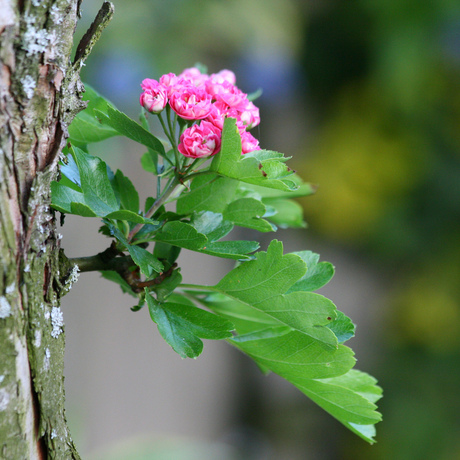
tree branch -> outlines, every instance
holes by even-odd
[[[114,6],[111,2],[105,1],[101,7],[95,19],[80,41],[76,51],[75,57],[72,65],[79,70],[90,53],[92,49],[100,37],[102,32],[112,18],[114,11]]]

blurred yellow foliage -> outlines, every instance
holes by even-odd
[[[433,351],[448,351],[455,350],[460,344],[460,282],[460,248],[457,240],[455,237],[446,242],[446,251],[434,257],[427,257],[424,264],[400,279],[400,288],[390,301],[392,322],[391,334],[398,341],[406,344],[422,346]]]
[[[411,135],[384,118],[381,111],[373,106],[374,98],[358,88],[353,88],[348,90],[337,106],[334,115],[328,119],[318,133],[309,154],[301,175],[318,184],[319,188],[315,197],[303,201],[307,218],[315,230],[335,239],[349,241],[366,237],[375,230],[380,220],[392,206],[418,185],[426,169],[426,155],[423,148]]]

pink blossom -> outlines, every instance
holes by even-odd
[[[219,78],[220,78],[227,81],[233,85],[235,85],[236,81],[236,77],[235,75],[232,71],[225,69],[224,69],[215,74],[211,75],[211,77],[216,76]]]
[[[180,78],[178,77],[173,73],[169,73],[162,76],[161,76],[159,81],[166,89],[168,96],[169,98],[175,90],[177,85],[179,84]]]
[[[180,138],[180,142],[178,149],[180,153],[187,157],[196,158],[200,158],[212,156],[220,151],[221,143],[221,131],[210,122],[202,120],[199,125],[195,124],[184,131]]]
[[[246,106],[240,113],[240,118],[241,120],[248,130],[256,126],[260,123],[260,118],[259,109],[250,101],[248,101]]]
[[[208,79],[208,75],[204,74],[201,73],[199,69],[195,67],[191,67],[184,70],[179,76],[179,77],[189,81],[195,86],[198,87],[202,87],[207,79]]]
[[[144,79],[141,86],[144,91],[140,96],[140,104],[148,111],[152,113],[158,113],[162,111],[165,107],[168,100],[166,91],[165,87],[155,80],[151,79]]]
[[[242,145],[242,154],[252,152],[256,150],[260,150],[259,143],[259,142],[250,132],[246,131],[242,132],[240,130]]]
[[[224,103],[230,107],[239,110],[243,110],[247,106],[248,102],[247,95],[234,85],[225,80],[223,83],[214,86],[207,91],[213,95],[216,100]]]
[[[230,108],[227,105],[220,102],[216,102],[212,104],[212,109],[210,113],[207,118],[207,121],[209,121],[221,130],[223,129],[223,125],[226,117]]]
[[[236,80],[235,76],[232,71],[227,70],[223,70],[216,74],[213,74],[206,80],[205,85],[207,91],[213,96],[221,93],[230,92],[235,85]]]
[[[171,95],[169,103],[172,109],[182,118],[188,120],[197,120],[206,118],[210,113],[212,109],[211,96],[205,91],[193,86],[182,86],[176,87],[176,91]]]

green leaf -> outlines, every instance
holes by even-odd
[[[376,406],[365,398],[357,393],[347,388],[340,386],[313,380],[299,380],[293,384],[311,399],[339,420],[360,425],[367,425],[376,423],[381,420],[380,415],[375,411]]]
[[[130,308],[131,311],[136,312],[140,310],[141,310],[145,303],[145,293],[141,293],[143,294],[139,294],[138,300],[138,304]]]
[[[137,223],[150,224],[154,224],[158,222],[146,218],[132,211],[124,210],[118,210],[120,211],[115,211],[100,217],[105,217],[109,219],[112,219]]]
[[[73,190],[81,193],[82,191],[79,185],[76,184],[67,178],[65,175],[61,174],[61,176],[59,180],[59,185],[67,187]]]
[[[281,242],[273,240],[270,244],[266,252],[260,252],[256,254],[256,260],[243,263],[228,273],[215,287],[215,288],[232,297],[245,302],[251,305],[253,301],[259,303],[268,300],[276,295],[283,294],[306,272],[306,267],[304,262],[298,255],[292,254],[283,255],[283,246]]]
[[[298,188],[294,190],[284,191],[277,189],[262,187],[254,184],[250,184],[242,182],[239,183],[239,190],[248,190],[257,193],[262,199],[269,198],[293,198],[307,196],[316,193],[316,186],[312,185],[313,184],[303,182],[299,175],[295,174],[289,175],[289,180],[295,183]]]
[[[209,211],[201,211],[192,215],[191,224],[198,232],[206,235],[208,241],[215,241],[225,236],[233,229],[233,225],[229,222],[223,220],[222,214]]]
[[[226,241],[208,242],[206,246],[198,251],[198,252],[218,257],[239,260],[248,260],[253,258],[247,255],[248,254],[255,251],[259,248],[259,243],[255,241],[247,241],[244,240],[240,241]]]
[[[121,288],[124,293],[127,293],[134,297],[137,297],[137,294],[135,294],[128,283],[121,276],[118,272],[112,271],[107,271],[109,270],[105,271],[100,271],[102,277],[110,281],[117,283]]]
[[[132,258],[134,263],[139,267],[141,271],[145,276],[150,277],[155,273],[161,273],[164,268],[163,264],[152,254],[145,249],[135,245],[131,245],[120,230],[112,224],[108,222],[105,223],[114,237],[125,246]]]
[[[334,304],[328,299],[318,294],[303,292],[295,292],[288,295],[283,295],[296,281],[304,275],[306,268],[305,264],[301,258],[294,254],[283,255],[283,244],[275,240],[270,243],[267,252],[260,252],[256,254],[256,260],[244,262],[227,274],[213,289],[232,298],[240,301],[271,316],[286,325],[318,341],[323,347],[336,349],[338,344],[337,339],[331,330],[325,327],[336,318],[336,309]]]
[[[71,214],[78,215],[85,217],[97,217],[98,215],[90,207],[85,204],[76,202],[71,202],[73,203],[70,203]]]
[[[76,115],[69,128],[70,142],[74,145],[84,145],[101,141],[111,137],[119,135],[117,131],[108,126],[104,125],[93,115],[85,110]]]
[[[375,430],[372,424],[379,420],[380,416],[375,410],[374,404],[381,394],[380,388],[375,385],[375,379],[358,371],[351,370],[355,362],[352,350],[342,345],[335,350],[322,347],[320,343],[283,325],[278,321],[264,313],[256,310],[241,302],[229,299],[221,294],[210,294],[200,301],[213,311],[231,320],[239,334],[228,341],[250,356],[264,372],[271,371],[275,372],[289,381],[341,422],[364,439],[371,442]]]
[[[77,191],[72,188],[66,186],[61,184],[60,182],[52,181],[50,186],[51,190],[52,202],[51,201],[52,207],[63,213],[72,213],[71,204],[72,202],[79,203],[84,203],[84,198],[83,193]]]
[[[342,375],[353,367],[355,361],[352,350],[342,345],[335,349],[326,350],[320,343],[309,337],[296,331],[281,336],[259,340],[251,340],[242,342],[230,340],[232,344],[243,351],[259,364],[285,378],[293,384],[301,379],[313,379],[324,378]]]
[[[267,206],[274,208],[275,212],[274,216],[266,217],[280,228],[305,228],[306,225],[303,219],[303,209],[296,201],[281,198],[275,199],[266,198],[262,202]]]
[[[182,277],[180,273],[180,269],[176,269],[172,271],[171,275],[166,278],[158,285],[151,288],[156,293],[158,301],[165,302],[168,297],[172,295],[177,286],[182,282]]]
[[[205,235],[198,232],[192,225],[179,221],[173,221],[171,222],[167,222],[159,232],[155,236],[155,241],[159,241],[180,247],[192,250],[198,250],[203,248],[207,242],[207,239]]]
[[[204,234],[208,238],[207,245],[197,251],[199,252],[219,257],[237,260],[242,259],[252,259],[247,254],[258,249],[259,245],[256,241],[216,241],[228,234],[233,228],[233,224],[227,220],[223,220],[222,214],[209,211],[200,211],[202,212],[192,214],[191,225],[200,233]]]
[[[374,442],[375,429],[373,425],[381,420],[381,416],[376,410],[375,402],[380,398],[382,393],[381,388],[376,385],[375,379],[364,373],[355,370],[351,370],[347,373],[337,377],[319,380],[300,380],[293,384],[324,409],[359,436],[370,443]]]
[[[75,146],[72,152],[80,173],[81,185],[86,205],[92,209],[98,216],[104,216],[109,213],[118,210],[119,206],[108,176],[106,164],[98,158],[87,154]]]
[[[377,380],[373,377],[366,373],[361,371],[352,369],[345,374],[331,379],[323,379],[322,383],[329,383],[345,387],[359,394],[368,400],[373,403],[377,402],[382,396],[382,389],[377,384]]]
[[[190,188],[190,192],[183,193],[177,201],[177,213],[187,215],[195,212],[206,211],[211,211],[217,213],[222,213],[229,203],[234,199],[236,190],[238,186],[238,181],[227,178],[209,175],[197,176],[191,183]]]
[[[157,302],[146,290],[146,298],[152,320],[157,324],[159,332],[168,344],[183,358],[195,358],[201,354],[203,348],[203,344],[200,338],[216,340],[223,339],[230,337],[233,326],[230,322],[216,315],[198,308],[194,306],[168,302],[163,304]]]
[[[331,329],[334,334],[337,338],[339,343],[343,343],[351,338],[355,335],[355,326],[352,322],[350,318],[346,316],[343,312],[337,310],[337,318],[328,325],[328,328]]]
[[[253,198],[242,198],[235,201],[231,202],[223,212],[223,218],[239,226],[250,228],[262,232],[267,232],[277,230],[269,222],[261,218],[265,214],[266,209],[263,203]]]
[[[319,262],[319,255],[309,251],[303,251],[294,253],[302,258],[307,266],[307,270],[304,276],[296,283],[292,286],[288,292],[303,291],[314,291],[322,287],[330,281],[334,274],[334,268],[332,264],[328,262]]]
[[[164,260],[169,262],[170,266],[175,263],[179,255],[181,250],[179,247],[160,242],[155,243],[153,254],[159,259]]]
[[[130,180],[119,171],[114,175],[103,161],[82,151],[77,146],[70,149],[72,156],[68,157],[69,161],[64,170],[69,176],[69,178],[63,177],[60,182],[51,183],[52,201],[52,206],[59,211],[88,217],[101,217],[137,223],[154,224],[153,220],[145,218],[139,214],[139,199],[138,194]],[[74,182],[69,183],[70,177]]]
[[[113,187],[123,209],[131,211],[136,214],[138,214],[140,208],[139,199],[139,195],[137,191],[132,183],[129,178],[124,175],[119,169],[117,171],[112,182]]]
[[[144,170],[150,173],[157,174],[157,170],[158,162],[157,156],[155,152],[151,150],[149,150],[142,155],[141,160],[141,165]]]
[[[150,277],[155,274],[161,273],[164,268],[163,264],[152,254],[145,249],[135,245],[128,245],[127,249],[136,265],[138,265],[141,271],[145,276]]]
[[[116,130],[120,134],[145,146],[159,154],[161,156],[165,157],[165,150],[162,142],[136,122],[123,113],[108,105],[107,114],[106,114],[99,110],[95,109],[94,112],[104,124],[109,126]]]
[[[114,136],[118,136],[118,132],[109,126],[102,125],[96,117],[94,110],[96,109],[107,113],[107,107],[110,103],[105,99],[90,86],[85,83],[85,92],[82,99],[89,102],[86,109],[78,113],[69,127],[69,136],[71,144],[76,144],[85,145],[91,143],[98,142]]]
[[[262,338],[268,338],[268,333],[271,336],[282,335],[287,332],[291,332],[292,328],[284,325],[274,318],[261,311],[257,310],[242,302],[237,301],[221,294],[212,293],[203,299],[198,300],[214,312],[229,319],[233,323],[238,334],[233,340],[238,341],[246,341],[250,335],[261,333],[265,336]]]
[[[224,123],[224,128],[222,134],[222,144],[220,152],[214,156],[210,166],[210,170],[224,176],[248,183],[281,190],[288,191],[297,189],[296,183],[284,177],[288,172],[287,167],[283,164],[285,159],[273,154],[272,158],[266,159],[267,156],[266,151],[257,151],[245,155],[241,155],[241,138],[233,118],[227,118]],[[267,171],[264,170],[263,160],[265,160]]]
[[[257,89],[257,90],[249,94],[248,95],[247,97],[249,101],[253,101],[260,97],[263,93],[263,90],[260,88]]]
[[[72,155],[67,155],[68,151],[67,146],[63,152],[63,154],[65,150],[66,157],[65,158],[66,162],[60,164],[60,170],[61,174],[69,179],[73,183],[81,190],[81,185],[80,174],[76,163]],[[62,181],[62,177],[60,181]]]

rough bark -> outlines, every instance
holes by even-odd
[[[59,298],[69,287],[75,273],[59,273],[59,236],[56,231],[54,214],[50,209],[50,183],[58,174],[58,159],[65,142],[68,124],[83,106],[80,97],[82,89],[78,74],[80,62],[72,67],[70,60],[73,36],[79,12],[79,0],[0,0],[0,459],[79,459],[66,424],[64,406],[64,382],[63,373],[64,339],[62,315],[59,305]]]

